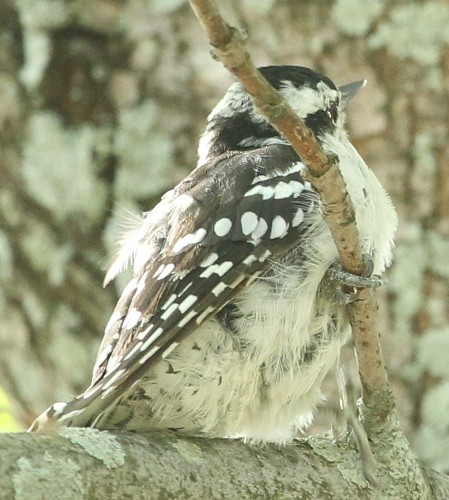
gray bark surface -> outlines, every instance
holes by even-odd
[[[449,479],[435,472],[421,472],[414,460],[406,456],[403,439],[390,429],[389,449],[381,448],[374,450],[383,454],[383,462],[379,461],[378,473],[379,485],[372,488],[363,477],[358,452],[351,443],[333,443],[326,439],[317,438],[283,447],[249,445],[236,440],[223,440],[179,437],[172,433],[152,434],[146,436],[128,433],[112,433],[90,429],[62,429],[61,435],[19,434],[0,434],[0,449],[8,451],[0,457],[0,485],[3,499],[25,500],[134,499],[156,500],[169,499],[295,499],[300,498],[345,500],[352,497],[359,499],[446,499],[449,493]]]

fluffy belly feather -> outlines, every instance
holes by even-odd
[[[320,389],[323,378],[336,362],[341,347],[347,339],[348,331],[343,311],[339,306],[329,307],[330,301],[315,297],[321,279],[316,278],[315,294],[308,305],[304,298],[303,286],[312,284],[305,279],[300,287],[296,282],[277,290],[271,279],[261,278],[248,289],[242,292],[233,303],[240,313],[233,321],[223,322],[216,318],[207,321],[164,360],[157,364],[133,391],[133,395],[122,399],[96,426],[108,428],[115,427],[141,431],[153,428],[173,428],[183,433],[224,437],[244,437],[253,441],[287,442],[295,430],[307,427],[311,423],[312,413],[321,396]]]

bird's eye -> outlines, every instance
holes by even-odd
[[[335,103],[331,105],[332,106],[328,109],[327,113],[329,117],[334,124],[337,122],[338,116],[338,107],[337,103]]]

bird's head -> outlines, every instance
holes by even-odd
[[[312,131],[318,140],[326,134],[344,134],[345,110],[346,103],[366,84],[364,80],[338,87],[328,78],[308,68],[295,66],[268,66],[259,69],[262,74],[283,96],[302,120]],[[262,116],[257,113],[251,98],[240,83],[236,82],[229,87],[225,95],[208,116],[208,124],[199,144],[199,162],[202,163],[227,151],[244,151],[275,143],[286,142],[281,136]]]

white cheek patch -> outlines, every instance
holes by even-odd
[[[330,108],[330,103],[337,100],[340,95],[339,91],[329,88],[327,84],[323,82],[319,82],[316,89],[308,87],[297,88],[289,81],[284,81],[280,90],[281,94],[285,97],[294,110],[299,116],[302,119],[320,110],[324,110]]]

